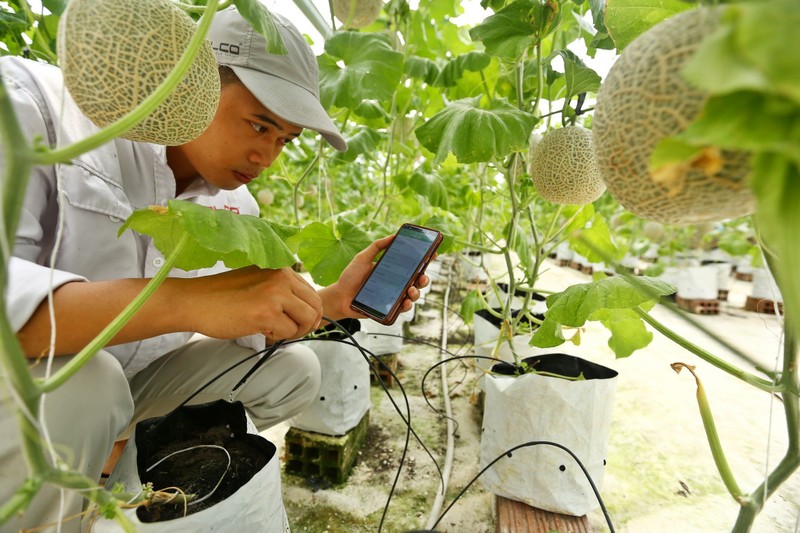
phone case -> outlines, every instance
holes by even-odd
[[[369,310],[359,306],[355,300],[351,304],[351,309],[355,310],[367,316],[371,319],[383,325],[391,325],[395,322],[401,311],[401,307],[409,288],[414,284],[419,277],[425,270],[432,259],[444,236],[439,232],[431,228],[410,224],[404,224],[398,232],[404,228],[409,227],[436,232],[437,236],[424,257],[420,262],[412,275],[401,292],[399,298],[394,303],[388,314],[382,318],[373,314]],[[370,278],[368,277],[356,293],[357,294]],[[386,254],[380,258],[375,267],[375,269]]]

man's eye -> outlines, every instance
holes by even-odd
[[[267,127],[261,124],[253,122],[249,123],[255,131],[260,134],[266,132],[267,128]]]

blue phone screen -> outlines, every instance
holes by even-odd
[[[389,314],[394,305],[400,297],[407,284],[430,249],[437,236],[436,232],[422,228],[414,228],[402,227],[373,270],[370,276],[355,298],[356,302],[382,318]]]

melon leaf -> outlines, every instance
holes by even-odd
[[[269,11],[262,3],[257,0],[233,0],[241,16],[246,19],[257,32],[264,36],[267,42],[267,49],[270,53],[278,55],[285,55],[287,51],[279,32]]]
[[[612,241],[611,232],[604,216],[598,213],[593,218],[589,226],[577,231],[578,235],[570,238],[571,246],[575,252],[581,255],[591,262],[596,263],[613,259],[619,259],[622,255]]]
[[[349,31],[337,33],[325,42],[325,53],[318,58],[320,73],[320,90],[322,103],[327,108],[333,105],[340,107],[355,108],[364,100],[375,99],[381,101],[390,100],[403,75],[403,55],[393,50],[386,36],[382,34]],[[339,66],[340,60],[344,63],[344,67]]]
[[[602,309],[593,314],[591,318],[600,322],[612,333],[608,341],[608,345],[618,358],[628,357],[635,351],[646,347],[653,340],[653,333],[646,329],[644,321],[630,309],[615,310],[607,309]]]
[[[408,185],[414,192],[426,198],[431,205],[445,209],[448,209],[448,191],[447,184],[439,176],[418,170],[411,175]]]
[[[336,157],[342,161],[353,162],[359,155],[368,153],[374,151],[377,147],[382,137],[380,133],[376,130],[366,126],[358,126],[355,133],[347,137],[347,151],[343,153],[339,153]]]
[[[210,267],[222,260],[228,268],[237,268],[254,265],[264,268],[281,268],[295,263],[295,257],[268,222],[255,216],[237,214],[224,210],[216,210],[181,200],[170,200],[167,207],[156,206],[134,212],[123,225],[119,233],[129,229],[152,237],[154,244],[161,253],[168,257],[183,234],[188,234],[191,240],[175,263],[176,268],[191,270]]]
[[[557,52],[562,58],[564,62],[565,74],[565,79],[567,92],[565,96],[567,100],[579,94],[589,92],[595,93],[599,89],[601,82],[601,77],[594,70],[590,68],[575,54],[568,50],[561,50]]]
[[[491,57],[484,52],[473,51],[466,54],[460,55],[449,61],[441,70],[434,83],[435,86],[444,87],[453,87],[463,75],[465,71],[479,72],[487,67],[491,61]]]
[[[606,0],[606,4],[604,16],[604,22],[610,36],[619,51],[624,48],[638,36],[651,27],[675,14],[693,7],[690,3],[679,0]]]
[[[537,120],[533,115],[519,110],[504,101],[492,100],[486,109],[481,107],[481,96],[454,101],[415,131],[418,139],[425,148],[436,154],[434,163],[440,163],[451,152],[460,163],[486,162],[504,157],[514,150],[526,148],[528,138]]]
[[[368,234],[349,221],[341,219],[337,221],[331,220],[326,223],[315,222],[305,226],[289,243],[294,244],[298,241],[297,251],[298,255],[316,283],[323,286],[330,285],[338,279],[341,273],[357,253],[369,246],[372,241]]]
[[[518,0],[499,10],[469,31],[470,37],[476,41],[482,41],[488,53],[495,56],[508,59],[516,59],[528,47],[534,45],[557,27],[560,19],[559,4],[555,2],[542,2],[530,0]]]
[[[652,338],[652,334],[646,331],[643,325],[633,327],[634,321],[642,322],[633,312],[623,312],[635,307],[650,309],[656,304],[660,296],[675,293],[674,287],[655,278],[638,277],[635,285],[620,276],[601,279],[593,282],[573,285],[561,292],[547,297],[548,310],[545,314],[545,319],[532,338],[531,345],[539,347],[554,347],[559,337],[561,326],[579,327],[584,325],[587,320],[599,320],[616,335],[609,344],[618,357],[626,357],[636,349],[646,346]],[[626,328],[627,332],[622,334],[622,328]]]

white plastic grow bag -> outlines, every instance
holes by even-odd
[[[781,293],[773,276],[766,268],[758,268],[753,270],[753,276],[750,297],[755,298],[782,301]]]
[[[718,290],[719,269],[713,265],[697,266],[684,268],[679,279],[677,287],[677,296],[684,299],[691,299],[714,300],[718,298]]]
[[[612,405],[617,372],[578,358],[562,354],[547,354],[539,357],[561,356],[599,367],[607,377],[575,381],[529,373],[517,377],[492,375],[486,376],[484,413],[480,446],[480,469],[514,447],[532,441],[551,441],[566,447],[576,455],[587,469],[598,490],[602,484],[611,420]],[[599,503],[584,473],[570,455],[562,449],[547,445],[537,445],[516,450],[510,458],[504,457],[487,470],[480,479],[492,493],[552,512],[580,516],[598,507]]]
[[[198,533],[235,531],[239,533],[289,533],[290,529],[282,498],[279,458],[274,445],[259,435],[256,427],[242,408],[245,419],[247,433],[265,441],[275,452],[265,466],[233,494],[225,500],[203,510],[177,519],[151,523],[140,522],[135,509],[129,509],[124,512],[135,526],[138,533]],[[135,429],[105,486],[112,489],[116,483],[122,483],[125,492],[137,494],[142,486],[137,467],[136,429]],[[120,533],[124,530],[115,521],[101,518],[92,525],[91,533]]]
[[[321,385],[317,397],[310,406],[290,420],[290,425],[299,429],[330,435],[342,435],[357,425],[371,407],[370,390],[370,368],[357,346],[330,340],[314,340],[306,343],[316,354],[319,360],[321,369]]]
[[[356,337],[359,343],[367,350],[371,352],[375,355],[381,355],[397,353],[401,351],[404,345],[403,332],[404,320],[398,320],[392,325],[383,325],[369,319],[361,319],[361,335]]]

